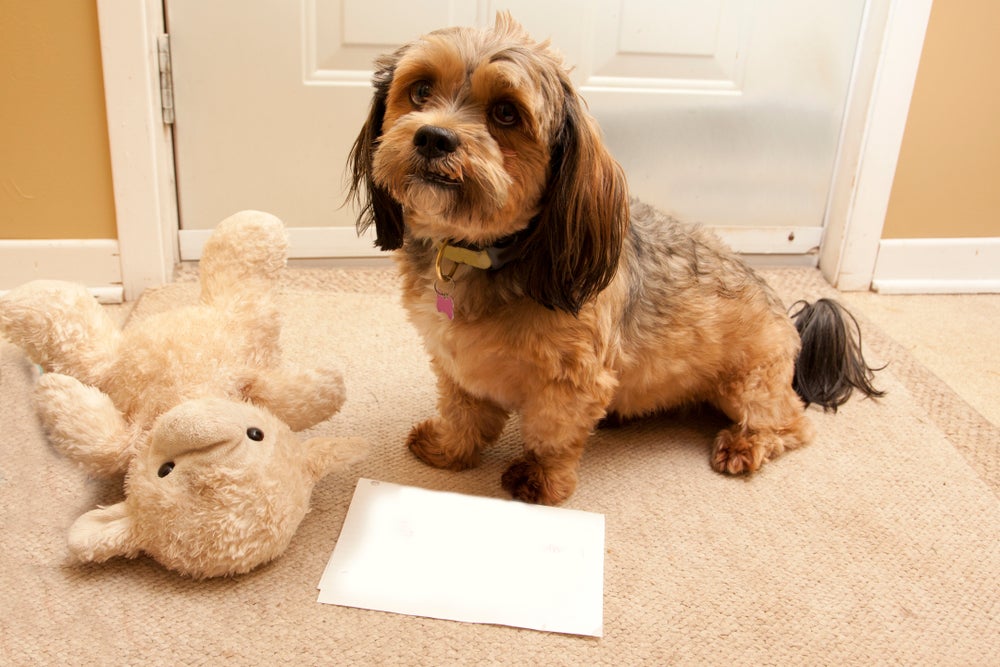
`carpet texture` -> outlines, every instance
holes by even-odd
[[[358,477],[501,498],[499,476],[520,447],[515,421],[474,470],[454,474],[425,467],[402,447],[411,424],[434,413],[435,389],[425,352],[399,305],[396,277],[391,270],[289,270],[281,287],[285,356],[297,362],[338,359],[346,378],[349,399],[342,412],[310,433],[363,436],[370,442],[371,455],[347,474],[325,478],[314,491],[313,507],[283,558],[239,578],[194,582],[167,571],[145,557],[84,567],[69,562],[65,542],[66,528],[83,511],[120,499],[120,482],[92,481],[48,446],[37,424],[30,392],[37,372],[18,349],[0,340],[0,392],[6,423],[0,431],[0,523],[3,527],[3,563],[0,569],[0,664],[302,664],[505,664],[588,665],[675,664],[1000,665],[1000,433],[888,337],[862,321],[869,360],[890,365],[877,378],[888,394],[882,401],[852,400],[835,415],[810,409],[819,435],[812,445],[779,458],[750,478],[729,478],[711,472],[708,447],[719,424],[713,416],[655,418],[594,434],[583,460],[578,489],[565,506],[606,514],[604,637],[597,639],[421,618],[317,604],[317,583],[336,541]],[[835,294],[812,269],[763,271],[786,302]],[[130,317],[138,318],[197,298],[193,271],[186,271],[176,283],[145,293]]]

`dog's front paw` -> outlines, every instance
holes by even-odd
[[[765,460],[765,448],[753,438],[726,429],[719,433],[714,443],[711,458],[711,466],[715,471],[732,475],[748,474],[758,470]]]
[[[455,471],[461,471],[475,466],[478,462],[478,454],[474,448],[447,447],[437,429],[433,420],[427,420],[413,427],[407,439],[407,448],[419,459],[430,466]]]
[[[501,485],[514,499],[530,503],[550,505],[558,505],[568,498],[574,491],[576,484],[576,476],[575,472],[558,476],[549,471],[532,455],[517,460],[509,466],[502,476]]]

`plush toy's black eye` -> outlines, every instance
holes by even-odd
[[[159,468],[157,473],[160,478],[165,477],[171,473],[175,466],[174,462],[170,461],[162,464]]]
[[[251,427],[247,429],[247,435],[251,440],[261,442],[264,438],[264,434],[262,430],[256,427]]]

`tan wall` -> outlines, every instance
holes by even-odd
[[[0,239],[71,239],[116,238],[116,231],[96,5],[95,0],[0,0]]]
[[[933,5],[882,238],[1000,237],[1000,90],[994,69],[1000,60],[1000,40],[996,31],[1000,23],[1000,3],[995,0],[936,0]]]

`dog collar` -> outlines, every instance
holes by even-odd
[[[497,270],[512,260],[515,256],[514,249],[517,236],[516,234],[503,239],[495,245],[484,248],[478,248],[446,242],[436,244],[436,257],[434,267],[437,278],[432,285],[436,296],[436,309],[450,320],[454,319],[454,302],[451,292],[453,288],[454,275],[460,263],[482,270]],[[442,264],[445,258],[454,264],[446,273],[443,269]]]
[[[445,243],[438,247],[439,257],[446,259],[457,264],[464,264],[478,269],[487,270],[493,268],[493,261],[486,250],[476,250],[459,246],[452,245]]]
[[[494,245],[483,248],[478,248],[446,242],[438,245],[439,258],[447,259],[455,263],[468,265],[481,270],[498,270],[511,261],[515,254],[513,250],[516,235],[503,239]]]

